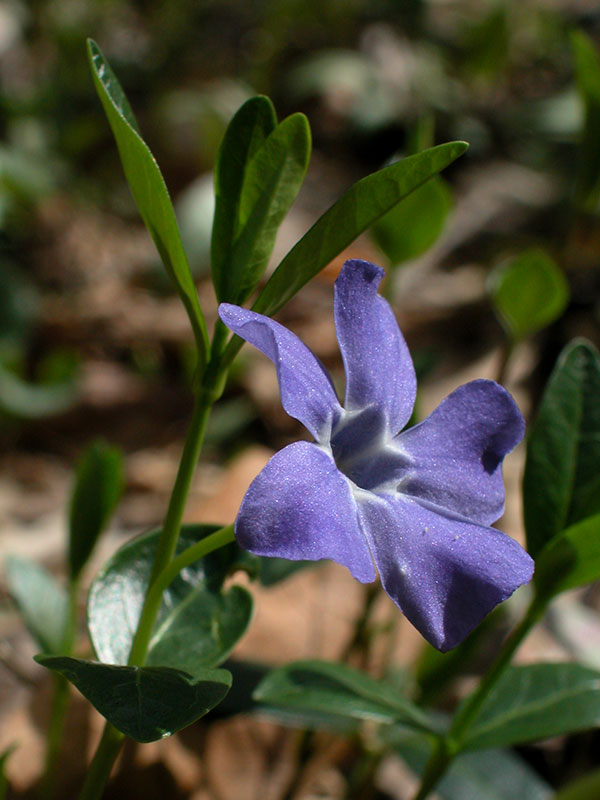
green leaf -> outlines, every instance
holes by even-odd
[[[539,595],[548,599],[561,592],[590,583],[600,578],[600,514],[597,514],[571,526],[551,540],[541,551],[536,561],[534,584]]]
[[[431,247],[442,232],[449,213],[452,208],[452,195],[448,186],[441,178],[435,177],[423,184],[377,221],[371,229],[371,236],[393,266],[420,256]]]
[[[409,701],[399,696],[397,692],[367,675],[343,664],[312,660],[294,662],[274,670],[260,683],[254,694],[255,700],[292,711],[334,714],[353,719],[368,719],[386,723],[400,722],[418,729],[430,731],[435,729],[427,716]]]
[[[569,287],[563,273],[552,258],[542,249],[532,248],[494,270],[490,277],[489,290],[494,308],[511,341],[518,342],[549,325],[562,314],[567,305],[569,297]]]
[[[212,666],[224,660],[246,629],[252,614],[252,602],[249,594],[239,587],[223,590],[223,582],[229,573],[239,567],[252,570],[255,562],[233,543],[186,567],[164,592],[146,663],[187,669],[193,674],[197,665]],[[153,531],[128,542],[113,555],[98,574],[91,587],[88,602],[88,627],[96,654],[102,662],[126,665],[143,603],[160,531]],[[201,525],[183,525],[177,548],[177,554],[219,529],[215,526]],[[178,643],[179,650],[168,653],[168,641]]]
[[[265,285],[253,307],[255,311],[271,316],[292,297],[313,277],[350,244],[357,236],[368,228],[405,197],[464,153],[468,146],[465,142],[451,142],[424,151],[395,163],[358,181],[326,212],[317,221],[284,258]]]
[[[74,658],[37,655],[36,661],[46,667],[58,672],[68,679],[111,724],[126,735],[139,742],[148,742],[160,739],[186,727],[204,715],[225,697],[231,685],[231,676],[226,670],[205,670],[192,677],[181,671],[165,667],[138,667],[116,666]]]
[[[600,512],[600,429],[600,358],[597,350],[585,340],[575,340],[564,349],[549,380],[543,396],[535,423],[529,435],[523,485],[524,516],[529,553],[535,558],[547,542],[564,529],[585,518]]]
[[[120,450],[101,441],[96,441],[87,447],[76,467],[75,481],[71,501],[69,523],[69,548],[68,559],[71,578],[75,579],[88,560],[103,529],[107,524],[120,498],[123,486],[122,463],[122,455]]]
[[[247,629],[253,612],[253,598],[247,590],[239,586],[234,586],[225,593],[216,593],[202,589],[190,593],[165,619],[155,632],[150,644],[149,654],[146,662],[149,666],[156,665],[171,666],[195,675],[199,670],[216,666],[222,663]]]
[[[542,739],[594,727],[600,723],[600,672],[576,664],[564,663],[542,663],[508,668],[489,695],[469,730],[464,745],[465,750],[476,750],[494,747],[504,747],[523,742]]]
[[[436,788],[436,794],[444,800],[515,800],[520,797],[529,800],[548,800],[551,794],[551,789],[527,763],[511,751],[492,750],[485,752],[460,754],[454,761]],[[399,753],[413,771],[422,776],[431,746],[429,740],[422,736],[403,733],[393,744],[394,750]]]
[[[600,197],[600,151],[597,144],[600,133],[600,60],[593,41],[581,31],[574,31],[571,35],[571,44],[574,56],[577,87],[585,108],[585,120],[582,135],[578,169],[576,177],[576,194],[578,201],[586,210],[595,211]]]
[[[212,233],[211,252],[211,263],[216,294],[220,300],[235,295],[239,279],[243,277],[243,260],[235,265],[229,264],[240,229],[240,206],[249,163],[271,133],[275,130],[277,122],[274,108],[268,97],[256,96],[244,103],[232,119],[226,130],[219,152],[215,172],[215,214]]]
[[[309,125],[305,116],[298,113],[290,116],[278,125],[247,163],[237,211],[237,223],[230,246],[213,265],[213,275],[219,300],[241,304],[255,288],[266,266],[274,245],[277,231],[301,187],[308,164],[311,142]]]
[[[153,155],[141,136],[132,111],[119,83],[96,43],[88,39],[88,56],[95,86],[115,137],[126,178],[143,221],[154,241],[164,265],[184,304],[194,331],[201,365],[205,363],[209,344],[205,321],[200,306],[195,286],[181,240],[175,215],[165,182]]]
[[[5,562],[5,573],[9,592],[19,609],[29,631],[40,647],[51,653],[58,653],[62,650],[66,632],[68,609],[68,601],[66,593],[50,573],[37,564],[15,556],[9,556]]]

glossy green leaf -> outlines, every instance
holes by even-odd
[[[184,669],[184,664],[206,666],[221,663],[245,631],[251,617],[252,605],[250,596],[237,586],[223,592],[223,582],[229,573],[238,567],[254,569],[254,561],[233,542],[187,567],[170,585],[164,594],[147,659],[147,664],[157,664]],[[126,665],[140,614],[160,532],[153,531],[128,542],[115,553],[98,574],[91,587],[88,602],[88,625],[93,645],[98,658],[105,663]],[[219,527],[204,525],[183,525],[176,554],[216,531]],[[167,654],[169,640],[181,643],[181,650]],[[167,637],[165,644],[161,645],[161,636]],[[190,629],[194,629],[194,636],[189,635]]]
[[[271,316],[292,297],[312,278],[356,238],[405,197],[464,153],[468,145],[463,142],[450,142],[408,157],[362,179],[355,184],[327,211],[317,221],[284,258],[266,284],[253,307],[255,311]]]
[[[222,663],[247,629],[252,615],[253,599],[247,590],[239,586],[233,586],[229,591],[217,593],[201,589],[190,593],[164,620],[155,632],[150,644],[147,665],[172,666],[195,675],[199,670],[216,666]]]
[[[5,573],[9,592],[19,609],[29,631],[41,648],[50,653],[58,653],[62,651],[66,630],[68,607],[67,594],[50,573],[37,564],[15,556],[9,556],[5,562]]]
[[[35,657],[39,664],[63,674],[111,724],[126,735],[139,742],[148,742],[160,739],[186,727],[204,715],[225,697],[231,685],[231,676],[226,670],[206,670],[191,676],[181,671],[165,667],[137,667],[117,666],[74,658],[41,655]]]
[[[400,722],[418,729],[432,731],[433,727],[428,717],[414,705],[389,687],[362,672],[343,664],[313,660],[294,662],[274,670],[260,683],[254,694],[255,700],[290,711],[311,712],[326,714],[335,714],[353,719],[369,719],[386,723]]]
[[[534,579],[535,590],[542,596],[548,598],[561,592],[587,584],[600,579],[600,513],[572,525],[549,542],[542,550],[537,558]]]
[[[308,164],[311,143],[310,130],[306,116],[297,112],[282,121],[247,162],[237,213],[237,223],[232,242],[224,257],[213,266],[213,275],[219,299],[240,304],[252,293],[263,273],[273,248],[277,231],[301,187]]]
[[[591,344],[583,340],[575,340],[563,351],[549,380],[543,396],[536,420],[529,434],[523,485],[524,517],[529,551],[535,558],[545,544],[565,528],[600,511],[600,402],[600,355]]]
[[[468,750],[475,750],[506,746],[592,728],[600,723],[600,672],[576,664],[566,663],[543,663],[508,668],[488,697],[468,731],[464,747]]]
[[[371,235],[392,265],[397,265],[421,255],[433,245],[443,231],[448,215],[452,208],[452,197],[449,187],[441,178],[435,177],[425,183],[409,195],[375,223],[371,229]]]
[[[551,257],[543,249],[533,248],[522,253],[515,258],[495,269],[490,277],[489,290],[494,308],[511,341],[520,341],[549,325],[561,315],[567,306],[569,295],[569,288],[564,274]]]
[[[87,447],[76,467],[75,480],[71,501],[69,523],[69,547],[68,560],[71,577],[76,578],[89,558],[102,531],[107,524],[121,496],[123,481],[122,455],[120,450],[101,441],[96,441]]]
[[[150,150],[142,139],[130,106],[117,79],[96,43],[88,39],[88,56],[95,86],[115,137],[126,178],[143,221],[153,239],[162,260],[184,304],[192,325],[197,344],[200,362],[204,363],[208,347],[208,337],[195,286],[181,240],[173,207],[161,172]]]
[[[581,31],[574,31],[571,35],[571,44],[574,56],[577,87],[585,108],[585,119],[582,135],[578,169],[576,177],[576,195],[579,202],[585,209],[594,212],[600,198],[600,151],[597,145],[600,134],[600,58],[593,41]]]
[[[297,156],[290,148],[293,141],[286,142],[280,131],[276,134],[276,115],[271,101],[262,95],[250,99],[240,108],[229,124],[219,151],[215,173],[215,188],[216,204],[211,246],[211,263],[216,294],[219,300],[241,303],[253,288],[260,275],[257,254],[253,254],[251,245],[261,245],[261,226],[267,222],[270,211],[278,211],[275,207],[278,192],[284,192],[291,176],[286,176],[287,171],[299,164]],[[266,164],[265,157],[275,157],[276,161]],[[265,173],[257,172],[258,165]],[[264,240],[262,244],[265,248],[269,244]],[[286,205],[281,216],[288,210]]]
[[[548,800],[551,795],[551,789],[527,763],[517,755],[509,751],[491,750],[486,752],[464,753],[456,758],[436,788],[436,795],[445,800],[526,800]],[[417,775],[422,775],[431,747],[430,743],[425,737],[412,734],[407,735],[403,733],[393,744],[394,749]]]

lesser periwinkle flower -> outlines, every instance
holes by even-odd
[[[235,534],[242,547],[258,555],[310,560],[331,559],[347,567],[359,582],[375,581],[377,569],[386,592],[429,643],[443,651],[456,647],[495,606],[532,578],[533,560],[513,538],[489,526],[504,513],[502,460],[523,437],[524,420],[507,390],[491,380],[475,380],[454,390],[426,420],[400,433],[410,418],[416,395],[416,378],[410,355],[389,304],[376,292],[384,271],[367,261],[346,261],[335,284],[334,312],[336,329],[346,374],[345,406],[340,405],[330,378],[320,361],[294,334],[270,318],[237,306],[222,304],[218,312],[225,325],[270,357],[276,367],[284,410],[304,424],[316,441],[293,443],[276,454],[248,488],[236,521]]]

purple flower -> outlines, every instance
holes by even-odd
[[[367,261],[346,261],[336,282],[334,306],[335,323],[346,374],[346,402],[341,407],[330,378],[319,360],[295,335],[274,320],[238,306],[223,303],[218,310],[222,320],[231,330],[258,348],[275,363],[284,410],[304,424],[317,441],[293,443],[276,454],[247,489],[234,528],[241,547],[259,555],[308,560],[331,559],[347,567],[359,582],[373,582],[378,571],[385,591],[424,637],[442,652],[457,646],[494,607],[532,577],[533,561],[515,540],[489,526],[503,514],[504,492],[501,469],[502,459],[523,438],[524,420],[510,395],[494,381],[476,380],[458,388],[423,422],[399,434],[410,418],[416,395],[416,378],[411,358],[390,306],[376,291],[384,271]]]

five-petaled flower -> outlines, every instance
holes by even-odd
[[[302,422],[317,441],[299,441],[278,452],[251,484],[240,507],[234,530],[241,546],[255,554],[293,559],[331,559],[347,567],[359,582],[372,582],[378,570],[385,591],[426,639],[443,652],[459,644],[487,613],[532,577],[533,561],[515,540],[490,526],[504,511],[502,459],[523,438],[524,420],[510,395],[492,380],[476,380],[458,388],[424,421],[399,434],[411,416],[416,394],[416,378],[411,358],[390,306],[376,291],[384,271],[367,261],[346,261],[335,284],[334,317],[346,375],[345,407],[341,407],[329,375],[315,355],[291,332],[272,319],[235,305],[221,304],[218,314],[230,329],[265,353],[276,365],[282,403],[287,413]]]

